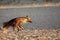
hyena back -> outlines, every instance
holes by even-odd
[[[27,17],[18,17],[11,20],[7,22],[3,23],[3,28],[6,29],[7,29],[11,26],[14,28],[12,29],[16,31],[16,29],[15,29],[17,26],[18,30],[22,28],[23,30],[23,27],[22,27],[24,23],[30,22],[31,24],[32,22],[32,21],[30,17],[26,16]]]

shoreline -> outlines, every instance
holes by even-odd
[[[39,4],[35,4],[23,5],[0,5],[0,9],[3,9],[6,8],[4,9],[9,8],[28,8],[39,7],[49,7],[60,6],[60,2],[56,3],[47,3]]]

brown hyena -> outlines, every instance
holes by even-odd
[[[11,20],[7,22],[3,23],[3,29],[5,29],[5,30],[9,28],[11,26],[14,28],[12,29],[16,31],[16,27],[19,29],[17,30],[22,29],[23,29],[22,25],[25,23],[29,22],[32,23],[32,21],[30,17],[26,16],[27,17],[18,17]]]

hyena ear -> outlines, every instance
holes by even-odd
[[[28,18],[28,15],[25,17]]]

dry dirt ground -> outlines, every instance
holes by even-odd
[[[38,30],[38,29],[31,30],[27,29],[26,31],[26,29],[18,32],[10,31],[9,29],[7,33],[4,33],[1,29],[0,32],[0,40],[60,40],[60,29],[42,29]]]

